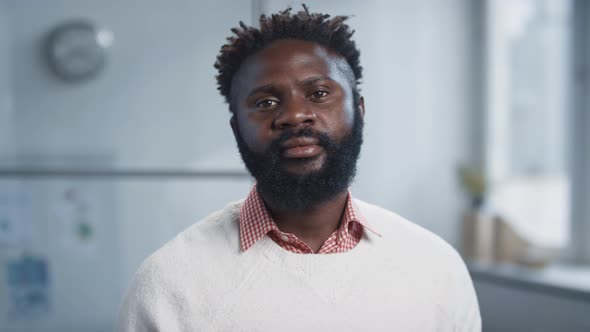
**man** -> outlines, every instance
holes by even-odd
[[[461,259],[453,249],[438,237],[393,213],[353,198],[348,190],[354,175],[361,144],[365,107],[357,87],[362,73],[359,63],[359,52],[351,38],[353,32],[344,22],[346,17],[309,13],[306,7],[295,15],[289,10],[260,19],[260,28],[241,26],[222,48],[217,60],[219,90],[228,102],[231,113],[230,124],[245,165],[257,182],[245,201],[233,203],[192,226],[147,259],[139,269],[121,312],[120,329],[124,331],[481,331],[480,315],[472,283]]]

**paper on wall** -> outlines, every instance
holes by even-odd
[[[30,211],[32,210],[32,201],[29,188],[25,181],[21,180],[7,179],[0,179],[0,247],[18,247],[23,245],[25,240],[30,237],[31,229]]]

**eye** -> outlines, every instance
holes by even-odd
[[[263,99],[261,100],[256,102],[255,107],[262,110],[266,110],[271,109],[278,105],[278,101],[273,99]]]
[[[314,91],[310,96],[310,99],[314,99],[316,100],[325,98],[329,94],[327,91],[323,90],[316,90],[318,91]]]

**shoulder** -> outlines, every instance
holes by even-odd
[[[230,260],[239,253],[239,236],[238,217],[242,201],[237,201],[229,204],[224,208],[214,212],[189,227],[145,259],[135,273],[134,284],[140,287],[156,283],[164,285],[164,289],[171,290],[182,285],[185,277],[195,273],[194,269],[214,265],[214,261]]]
[[[377,233],[381,234],[380,241],[384,243],[390,250],[391,254],[398,254],[411,255],[413,262],[422,262],[433,268],[440,270],[449,270],[462,269],[464,264],[460,256],[454,248],[447,242],[439,236],[419,225],[389,210],[361,200],[355,199],[355,203],[369,224]]]
[[[239,230],[238,221],[242,200],[230,203],[222,209],[214,212],[187,228],[147,258],[143,262],[138,271],[138,274],[151,272],[155,269],[166,267],[172,268],[176,264],[179,269],[183,264],[197,260],[204,259],[212,255],[218,257],[224,253],[237,252],[239,248],[238,242],[239,238]]]
[[[477,300],[470,276],[463,260],[457,251],[448,243],[439,236],[391,211],[360,200],[354,201],[370,225],[383,236],[378,240],[383,244],[386,258],[403,267],[403,271],[412,275],[414,280],[423,284],[432,281],[435,285],[433,299],[443,318],[452,322],[458,331],[479,331],[481,324]]]
[[[173,317],[179,306],[189,305],[186,294],[199,293],[202,297],[207,295],[201,288],[211,281],[211,276],[218,276],[229,275],[227,269],[237,266],[231,261],[237,259],[239,251],[239,244],[238,216],[242,201],[238,201],[229,204],[223,209],[212,213],[206,217],[189,227],[144,260],[136,272],[129,288],[126,293],[119,315],[119,329],[127,331],[146,330],[141,326],[151,326],[156,319],[163,319],[159,316]],[[228,264],[215,264],[225,260]]]

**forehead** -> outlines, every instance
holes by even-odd
[[[279,40],[272,43],[262,50],[247,58],[233,77],[231,93],[232,99],[245,95],[251,89],[261,85],[287,83],[291,81],[299,81],[314,77],[327,77],[339,83],[345,87],[351,87],[354,81],[354,75],[346,60],[339,54],[319,44],[311,42],[298,40]]]

